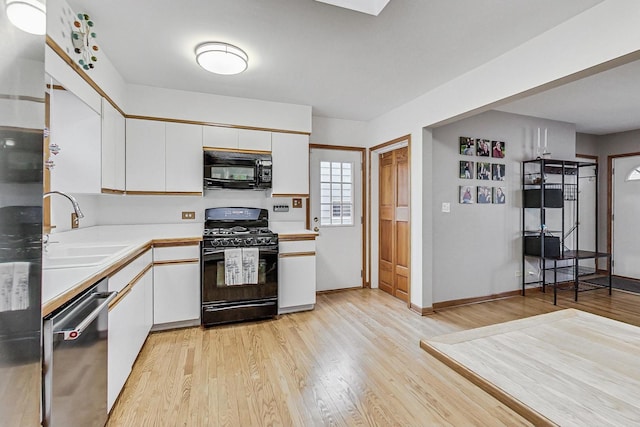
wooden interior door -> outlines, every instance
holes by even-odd
[[[406,302],[409,300],[410,277],[409,275],[410,265],[409,167],[408,147],[404,147],[396,150],[380,154],[379,161],[379,174],[380,178],[379,189],[379,288],[388,293]]]

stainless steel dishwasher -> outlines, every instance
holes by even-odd
[[[46,318],[43,327],[43,385],[44,427],[81,427],[104,426],[107,419],[107,370],[108,304],[116,296],[116,292],[108,292],[107,280],[104,279]]]

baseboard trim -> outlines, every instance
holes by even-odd
[[[433,310],[435,310],[452,307],[476,303],[505,298],[521,295],[522,291],[520,289],[518,290],[510,291],[501,293],[478,297],[468,298],[456,300],[445,301],[441,302],[433,303]]]
[[[425,316],[434,314],[434,311],[432,307],[421,307],[413,303],[411,303],[409,309],[410,307],[410,310],[422,316]]]

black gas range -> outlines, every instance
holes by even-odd
[[[202,247],[202,271],[201,278],[202,313],[201,320],[203,327],[226,323],[272,317],[277,316],[278,306],[278,235],[268,229],[268,209],[225,207],[206,209]]]

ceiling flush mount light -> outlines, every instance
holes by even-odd
[[[37,0],[6,0],[6,10],[7,16],[12,24],[23,31],[37,35],[44,35],[46,32],[46,9],[44,4]]]
[[[246,70],[248,66],[248,55],[241,49],[228,43],[220,42],[207,42],[197,46],[195,50],[196,60],[199,65],[206,70],[213,73],[225,75],[229,75],[238,74]]]

